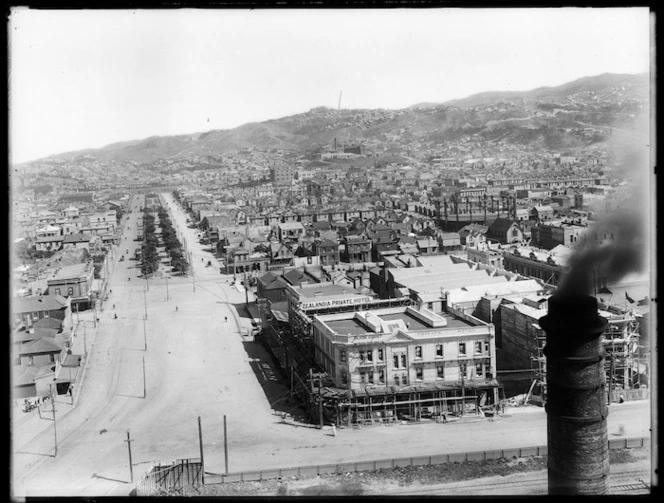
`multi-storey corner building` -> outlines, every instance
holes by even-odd
[[[494,329],[492,325],[477,321],[476,325],[456,317],[407,306],[368,311],[320,315],[313,315],[313,330],[317,362],[322,365],[340,388],[359,389],[369,386],[385,387],[390,386],[402,387],[414,384],[453,382],[463,379],[492,379],[495,373],[495,350]]]
[[[345,389],[350,401],[340,401],[338,422],[368,422],[392,420],[402,417],[416,419],[468,412],[479,413],[483,407],[496,405],[498,398],[498,384],[495,378],[496,363],[494,326],[469,316],[462,318],[407,306],[313,316],[313,334],[316,361],[323,368],[336,388]]]

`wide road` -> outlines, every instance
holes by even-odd
[[[54,433],[48,417],[33,420],[44,425],[35,435],[20,435],[21,442],[15,444],[12,462],[13,496],[96,496],[129,494],[137,480],[155,464],[199,457],[198,416],[201,420],[206,472],[224,473],[223,416],[227,416],[229,472],[269,468],[544,445],[546,441],[546,415],[541,409],[516,409],[493,421],[484,419],[473,422],[338,429],[337,435],[305,425],[287,424],[274,414],[260,384],[267,376],[255,374],[247,348],[256,343],[241,335],[251,325],[248,319],[238,317],[234,305],[245,303],[245,293],[231,285],[232,278],[221,274],[211,254],[196,241],[196,230],[187,228],[185,213],[168,193],[162,197],[172,216],[172,221],[191,256],[194,276],[141,279],[137,261],[129,259],[140,243],[133,240],[141,214],[136,208],[142,205],[141,197],[134,198],[119,252],[128,257],[117,263],[110,284],[111,293],[94,335],[89,332],[89,355],[77,403],[57,417],[58,457],[54,457]],[[612,406],[608,421],[610,438],[650,436],[649,402],[634,402]],[[133,457],[130,471],[129,447]]]

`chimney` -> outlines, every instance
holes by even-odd
[[[608,411],[604,360],[605,354],[601,336],[609,323],[598,314],[597,301],[595,297],[577,294],[567,295],[556,294],[549,299],[547,315],[541,318],[540,325],[547,333],[544,351],[546,358],[547,403],[548,484],[549,494],[566,495],[606,495],[609,490],[609,462],[607,421]]]

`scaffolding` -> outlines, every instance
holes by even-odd
[[[638,318],[630,311],[624,313],[614,314],[608,319],[609,324],[603,335],[603,345],[606,352],[605,365],[608,386],[611,393],[617,389],[627,390],[632,388],[639,383],[641,372],[638,356],[639,341],[640,337]]]
[[[445,422],[453,417],[494,415],[497,411],[497,404],[494,399],[498,384],[495,379],[486,380],[464,381],[444,383],[422,383],[415,386],[353,389],[345,391],[344,397],[337,402],[336,424],[340,426],[384,424],[402,421],[415,421],[430,420],[438,422]]]
[[[618,390],[628,390],[640,387],[642,378],[645,372],[645,366],[641,364],[638,356],[640,336],[638,319],[632,311],[617,313],[612,313],[608,320],[609,324],[602,337],[602,341],[606,356],[604,361],[609,397]],[[539,386],[543,401],[546,402],[546,360],[543,351],[546,341],[546,334],[539,329],[530,342],[531,352],[531,363],[536,372],[535,385]]]
[[[531,367],[535,372],[535,378],[531,387],[531,392],[536,385],[543,405],[546,403],[546,396],[547,392],[546,381],[546,359],[544,353],[544,348],[546,344],[546,335],[545,333],[538,324],[532,324],[538,329],[534,335],[530,342],[531,346]]]

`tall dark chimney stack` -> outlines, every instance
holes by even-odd
[[[540,325],[547,333],[545,351],[546,361],[547,400],[548,484],[549,494],[566,495],[603,495],[609,492],[609,460],[607,422],[608,410],[604,364],[605,353],[601,336],[608,324],[607,320],[599,316],[596,297],[575,294],[571,295],[556,294],[549,299],[547,315],[541,318]]]

